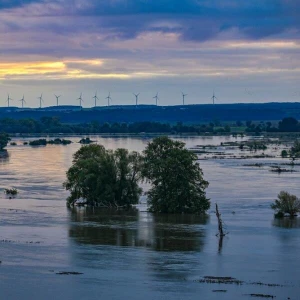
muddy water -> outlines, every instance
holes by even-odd
[[[243,164],[259,162],[284,162],[279,158],[256,160],[200,160],[206,178],[210,183],[207,193],[213,203],[219,204],[228,233],[221,245],[216,235],[216,222],[212,207],[208,217],[154,215],[146,212],[145,197],[137,209],[126,213],[88,209],[78,209],[68,210],[64,204],[68,193],[62,189],[66,169],[71,165],[72,154],[81,146],[77,143],[66,146],[52,146],[32,148],[22,145],[23,140],[17,138],[18,147],[8,147],[9,157],[0,161],[0,188],[14,186],[21,192],[16,199],[7,199],[3,193],[0,197],[0,291],[0,299],[191,299],[253,299],[249,294],[266,294],[275,296],[279,299],[299,299],[300,287],[300,220],[274,221],[269,205],[282,189],[299,195],[299,173],[276,174],[265,168],[248,167]],[[147,143],[148,139],[92,137],[110,149],[121,147],[141,151]],[[182,138],[190,148],[200,144],[218,144],[235,139],[222,137],[206,138]],[[217,284],[200,282],[204,276],[232,276],[244,284]],[[60,272],[77,272],[69,275],[59,275]],[[74,142],[80,140],[73,137]],[[281,286],[267,286],[277,284]]]

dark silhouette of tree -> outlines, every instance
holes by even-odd
[[[298,122],[295,118],[289,117],[288,118],[284,118],[281,122],[280,120],[278,127],[279,131],[284,132],[291,132],[298,131],[299,129]]]
[[[205,190],[209,183],[204,180],[202,171],[197,161],[197,156],[185,148],[185,144],[181,142],[171,140],[167,137],[160,137],[153,140],[147,147],[144,152],[144,159],[143,176],[153,185],[147,194],[148,196],[148,203],[150,211],[154,212],[169,213],[203,213],[210,208],[210,203],[206,196]]]
[[[117,149],[116,151],[106,150],[103,146],[92,144],[90,145],[81,147],[74,155],[73,164],[67,172],[67,179],[63,186],[71,193],[67,201],[69,205],[74,205],[78,199],[82,198],[86,200],[88,204],[92,206],[116,207],[129,207],[134,204],[137,204],[142,191],[137,184],[141,178],[141,166],[142,162],[140,154],[136,152],[129,152],[125,149]]]
[[[6,147],[8,143],[11,139],[9,137],[7,133],[0,133],[0,151],[1,151]]]

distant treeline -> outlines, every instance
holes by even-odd
[[[93,121],[89,123],[73,124],[67,124],[61,123],[59,119],[55,117],[42,117],[39,121],[32,119],[23,119],[19,120],[11,119],[0,119],[0,132],[13,133],[63,133],[67,134],[78,133],[118,133],[122,134],[139,133],[145,132],[146,133],[201,133],[208,132],[212,133],[216,131],[219,132],[229,132],[230,128],[227,124],[224,128],[220,125],[217,129],[213,123],[204,125],[185,125],[179,122],[175,125],[155,122],[118,123],[100,123],[96,121]]]
[[[154,122],[115,123],[101,123],[97,121],[93,121],[88,123],[72,124],[61,123],[58,117],[43,117],[39,120],[29,119],[22,119],[18,120],[8,118],[0,119],[0,132],[27,134],[33,133],[38,134],[50,133],[49,134],[61,133],[68,134],[94,133],[105,134],[109,133],[120,134],[153,133],[167,133],[171,134],[182,133],[196,133],[194,134],[210,133],[249,132],[253,132],[257,133],[264,132],[300,132],[300,124],[295,118],[285,118],[280,122],[275,124],[270,122],[255,122],[249,121],[245,122],[239,121],[235,123],[223,124],[218,121],[211,122],[206,124],[184,124],[180,122],[174,124]]]
[[[297,119],[290,117],[288,117],[283,119],[274,126],[275,125],[270,122],[266,122],[254,123],[250,121],[245,122],[246,127],[245,132],[254,132],[258,133],[263,132],[300,132],[300,124]],[[237,122],[239,126],[240,125],[243,126],[242,122]]]

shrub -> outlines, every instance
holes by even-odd
[[[288,155],[288,154],[287,150],[282,150],[281,155],[282,158],[286,158]]]
[[[81,144],[90,144],[95,142],[93,141],[92,141],[88,136],[87,138],[83,138],[78,142]]]
[[[282,191],[278,194],[278,198],[274,201],[276,202],[271,205],[271,209],[275,210],[276,214],[277,217],[281,216],[285,214],[289,214],[292,217],[296,216],[296,215],[300,210],[300,200],[296,196],[284,191]]]
[[[32,146],[46,146],[47,144],[47,143],[46,139],[37,139],[39,140],[34,140],[29,142],[29,145]]]
[[[63,139],[55,138],[57,139],[47,141],[47,144],[62,145],[67,145],[72,143],[72,141]]]
[[[294,143],[293,147],[291,148],[290,155],[292,157],[299,158],[300,156],[300,141],[296,140]]]
[[[10,188],[6,188],[4,191],[5,194],[8,195],[14,196],[18,194],[18,190],[14,188],[8,189]]]
[[[7,145],[8,143],[11,139],[9,138],[8,134],[4,133],[0,133],[0,151],[4,149]]]

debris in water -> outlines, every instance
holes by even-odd
[[[277,297],[272,295],[258,294],[250,294],[251,297],[264,298],[272,298],[272,299]]]
[[[198,280],[198,282],[202,283],[217,284],[236,284],[240,285],[244,283],[245,282],[236,279],[232,277],[222,277],[208,276],[204,276],[203,279]]]
[[[84,273],[76,272],[71,272],[64,271],[56,273],[58,275],[81,275]]]

